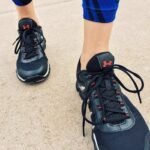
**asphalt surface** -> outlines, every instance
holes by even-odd
[[[81,52],[83,37],[83,25],[81,1],[79,0],[43,0],[45,1],[35,0],[38,14],[46,36],[48,45],[47,49],[47,53],[51,66],[52,70],[50,78],[44,83],[37,85],[26,85],[20,82],[16,77],[15,68],[16,70],[16,58],[12,44],[15,40],[17,36],[17,16],[14,5],[8,0],[0,1],[0,42],[1,40],[0,47],[0,101],[0,150],[93,150],[93,147],[91,139],[91,126],[86,124],[86,138],[82,138],[82,129],[81,125],[82,120],[80,111],[81,107],[81,101],[75,89],[75,73],[77,62]],[[121,3],[117,18],[112,35],[111,46],[112,52],[116,57],[116,63],[121,64],[140,74],[143,78],[145,82],[145,88],[142,93],[143,105],[139,104],[138,99],[136,95],[125,92],[130,98],[135,105],[136,105],[147,121],[150,121],[150,63],[149,59],[150,55],[150,13],[149,8],[150,4],[150,0],[141,1],[133,0],[121,1]],[[118,74],[120,78],[128,87],[133,88],[133,87],[128,78],[122,74]]]

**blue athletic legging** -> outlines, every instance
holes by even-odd
[[[116,14],[118,8],[119,0],[81,0],[83,1],[83,5],[84,19],[96,22],[106,23],[114,21]],[[13,0],[15,4],[19,6],[23,6],[28,4],[33,0]]]

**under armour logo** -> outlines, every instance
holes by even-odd
[[[22,29],[23,27],[23,30],[30,29],[30,25],[28,24],[24,25],[23,25]]]
[[[102,67],[105,68],[111,66],[112,66],[113,62],[111,61],[105,61],[107,60],[103,61],[103,63]]]

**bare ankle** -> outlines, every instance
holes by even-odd
[[[82,54],[80,59],[81,65],[81,70],[86,70],[86,66],[88,62],[88,61],[90,58],[90,56],[85,56],[87,55]]]

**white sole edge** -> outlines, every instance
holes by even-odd
[[[48,63],[48,67],[47,71],[43,76],[43,78],[44,78],[49,74],[50,70],[50,65]],[[26,82],[26,80],[19,76],[18,71],[17,74],[18,79],[22,81],[22,82]],[[42,79],[38,81],[36,82],[39,82],[43,80],[45,79]]]
[[[96,150],[100,150],[98,146],[97,139],[96,140],[96,136],[93,132],[93,138],[96,148]]]

